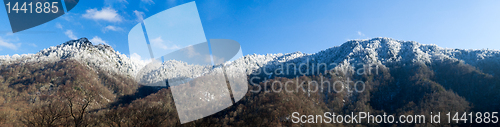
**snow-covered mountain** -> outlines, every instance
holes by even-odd
[[[87,65],[92,68],[110,72],[113,73],[123,74],[125,76],[134,76],[136,72],[141,67],[145,65],[138,62],[132,60],[124,54],[114,50],[111,46],[99,44],[100,45],[94,45],[86,38],[82,38],[77,40],[72,40],[57,46],[49,47],[51,48],[44,49],[35,54],[28,54],[18,55],[16,54],[11,56],[5,55],[0,57],[0,64],[10,64],[17,63],[21,64],[29,62],[33,62],[37,63],[44,62],[51,62],[58,61],[62,59],[71,59],[76,60],[80,62],[84,65]]]
[[[360,63],[367,64],[385,65],[393,63],[430,63],[443,60],[462,61],[467,64],[474,66],[483,62],[487,62],[500,63],[500,51],[496,50],[448,49],[450,48],[442,48],[432,44],[423,44],[413,41],[404,41],[381,37],[377,38],[360,40],[351,40],[339,46],[332,47],[313,54],[306,54],[298,52],[282,54],[252,55],[247,55],[237,60],[224,63],[228,71],[246,71],[248,75],[254,73],[259,69],[264,69],[268,72],[274,72],[279,68],[290,64],[301,65],[299,64],[317,65],[324,63],[328,65],[334,63],[338,66],[329,66],[328,69],[332,69],[333,67],[348,68]],[[146,65],[143,61],[131,59],[124,54],[113,50],[110,46],[104,45],[94,45],[85,38],[69,41],[61,45],[45,49],[35,54],[30,54],[7,56],[0,56],[0,64],[53,61],[64,59],[74,59],[92,68],[99,69],[134,77]],[[160,80],[173,78],[186,77],[190,78],[199,76],[217,66],[205,66],[189,65],[182,62],[170,60],[159,64],[145,72],[141,72],[141,75],[148,75],[145,77],[156,78],[150,80]],[[291,73],[296,70],[292,69],[287,70]]]
[[[286,66],[293,63],[297,66],[302,63],[307,63],[310,65],[316,65],[316,67],[309,66],[317,69],[319,65],[323,63],[328,65],[333,63],[338,66],[332,66],[327,69],[333,69],[334,67],[345,68],[351,68],[360,63],[365,65],[369,64],[383,66],[394,63],[399,64],[420,63],[429,64],[433,62],[439,62],[445,60],[460,61],[473,66],[477,66],[482,63],[500,63],[500,51],[496,50],[457,49],[443,48],[433,44],[423,44],[413,41],[404,41],[380,37],[378,38],[359,40],[351,40],[341,45],[326,49],[313,54],[306,54],[298,52],[284,54],[250,55],[245,56],[231,63],[225,63],[237,67],[244,68],[248,71],[261,68],[265,69],[269,72],[273,72],[282,66],[285,66],[283,70],[286,70]],[[291,73],[296,70],[287,70]]]

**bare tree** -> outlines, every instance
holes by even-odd
[[[65,104],[62,100],[58,99],[53,99],[48,101],[47,101],[37,105],[32,109],[26,112],[21,116],[21,120],[26,126],[37,127],[51,127],[60,126],[64,124],[67,117],[69,117],[68,110],[67,106]]]
[[[60,93],[60,96],[66,101],[68,110],[69,116],[74,127],[83,127],[88,125],[88,119],[86,119],[88,114],[89,107],[92,103],[93,102],[95,97],[95,93],[92,93],[92,90],[86,90],[75,86],[71,87],[71,85],[67,85],[63,87],[63,92]]]

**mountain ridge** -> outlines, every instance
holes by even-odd
[[[295,63],[297,64],[310,62],[310,64],[327,63],[327,64],[334,63],[339,66],[328,68],[328,70],[332,69],[336,67],[343,68],[351,68],[356,64],[369,64],[380,65],[399,64],[420,63],[429,64],[433,62],[439,62],[444,60],[461,61],[476,67],[480,64],[487,62],[492,63],[500,63],[500,50],[472,50],[441,48],[434,44],[423,44],[413,41],[403,41],[387,38],[378,37],[378,38],[359,40],[354,40],[348,41],[339,46],[332,47],[312,54],[304,54],[300,52],[289,53],[285,54],[247,55],[233,62],[233,64],[236,64],[240,66],[246,66],[247,71],[263,67],[268,70],[275,70],[281,66],[277,64],[290,63]],[[254,60],[254,64],[250,62]]]
[[[431,63],[435,61],[449,60],[458,61],[462,61],[475,67],[482,62],[495,62],[500,63],[500,50],[459,49],[441,48],[434,44],[423,44],[413,41],[404,41],[383,37],[376,38],[359,40],[351,40],[346,42],[341,45],[322,50],[316,53],[308,54],[299,52],[258,55],[257,54],[247,55],[234,61],[224,63],[231,69],[244,69],[249,75],[253,71],[261,68],[271,70],[278,68],[277,64],[284,63],[294,63],[298,64],[308,62],[313,63],[335,63],[342,67],[347,67],[357,63],[381,65],[386,65],[392,63],[413,63],[417,62],[424,63]],[[86,37],[81,39],[68,41],[60,45],[44,49],[35,54],[28,54],[8,56],[9,55],[0,56],[0,64],[6,64],[18,62],[22,63],[27,62],[54,61],[65,59],[75,59],[93,68],[101,69],[130,76],[135,76],[141,68],[145,66],[144,61],[132,59],[126,55],[114,50],[110,45],[93,45]],[[170,64],[163,63],[163,68],[168,67],[186,66],[174,63],[170,60]]]
[[[203,126],[230,125],[243,126],[247,123],[261,123],[265,125],[292,125],[291,114],[297,111],[301,114],[321,114],[325,112],[334,112],[340,114],[349,114],[353,112],[370,112],[376,114],[386,113],[396,115],[429,115],[429,112],[489,112],[498,110],[500,83],[495,73],[500,73],[498,66],[498,50],[469,50],[441,48],[435,45],[422,44],[412,41],[402,41],[389,38],[377,38],[362,40],[355,40],[311,54],[307,54],[299,52],[261,55],[254,54],[245,56],[234,61],[228,61],[222,65],[190,65],[184,62],[172,60],[156,64],[142,73],[146,65],[140,60],[130,58],[106,45],[94,45],[85,38],[77,39],[43,50],[36,54],[30,54],[10,56],[0,56],[1,73],[0,78],[1,89],[0,100],[0,126],[4,120],[8,124],[21,126],[23,121],[16,121],[20,116],[29,121],[38,121],[46,115],[35,115],[40,110],[61,110],[57,107],[50,107],[52,102],[64,106],[72,99],[67,96],[72,95],[82,98],[81,107],[87,102],[92,103],[85,117],[87,123],[103,126],[125,123],[131,125],[145,121],[155,125],[163,123],[167,126],[182,126],[178,121],[172,90],[177,90],[166,87],[155,87],[145,86],[141,80],[134,79],[134,74],[145,77],[147,81],[185,79],[194,78],[203,79],[204,74],[224,68],[229,76],[235,71],[246,71],[249,91],[231,107],[207,117],[193,122],[193,124]],[[376,75],[354,75],[355,73],[334,74],[331,69],[347,69],[352,72],[359,64],[369,64],[381,67]],[[299,66],[304,65],[315,67],[322,63],[335,65],[319,71],[314,69],[305,71],[309,74],[301,74],[305,68]],[[280,75],[287,71],[279,69],[288,64],[298,65],[300,73]],[[317,88],[321,85],[325,90],[310,92],[314,81],[318,82]],[[66,125],[75,118],[67,117],[54,124]],[[207,89],[186,85],[193,89],[183,89],[205,93]],[[359,80],[363,84],[362,91],[357,91]],[[207,94],[193,94],[192,96],[205,97]],[[276,82],[286,83],[284,87],[274,83]],[[367,122],[360,125],[373,126]],[[130,117],[136,115],[152,117]],[[346,83],[334,85],[338,81]],[[287,72],[298,71],[293,68]],[[403,127],[408,124],[396,124]],[[334,91],[329,91],[332,84]],[[441,124],[445,120],[442,115]],[[353,124],[343,124],[348,127]],[[254,77],[261,78],[254,81]]]
[[[0,64],[22,63],[33,62],[53,62],[58,61],[64,59],[75,59],[83,64],[96,69],[100,69],[111,72],[130,76],[134,76],[136,70],[141,66],[138,62],[133,61],[128,57],[126,55],[114,50],[111,46],[99,44],[100,45],[94,45],[86,38],[82,38],[75,40],[71,40],[57,46],[52,46],[48,48],[41,50],[35,54],[28,54],[8,56],[9,55],[0,56]]]

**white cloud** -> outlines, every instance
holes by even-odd
[[[125,5],[129,4],[127,0],[104,0],[104,3],[106,7],[116,7],[120,8],[120,6],[127,6]]]
[[[187,51],[188,57],[192,58],[193,56],[200,55],[200,53],[196,52],[193,46],[191,45],[187,47]]]
[[[148,4],[155,4],[154,1],[150,0],[142,0],[140,1]]]
[[[214,64],[215,63],[225,63],[225,62],[224,58],[220,58],[216,56],[212,56]],[[212,61],[207,61],[210,62]],[[209,56],[208,58],[210,58]]]
[[[108,7],[109,8],[104,8],[100,10],[100,11],[94,8],[95,9],[90,9],[86,10],[86,14],[83,14],[83,17],[86,18],[96,20],[103,20],[111,22],[120,22],[122,21],[122,17],[118,14],[116,10],[113,9]]]
[[[136,53],[132,53],[130,56],[131,59],[134,60],[141,60],[141,56]]]
[[[33,43],[29,43],[28,45],[34,47],[39,47],[37,45]]]
[[[56,23],[56,28],[63,29],[63,27],[60,23]]]
[[[107,26],[103,29],[103,32],[110,31],[120,31],[124,30],[120,27],[109,25]]]
[[[7,36],[11,36],[14,35],[13,32],[7,32],[6,34]]]
[[[73,18],[72,14],[73,16],[74,14],[75,13],[68,12],[67,13],[61,16],[61,18],[67,21],[71,22]]]
[[[140,55],[136,53],[132,53],[131,55],[130,53],[130,59],[139,63],[143,66],[151,62],[152,60],[150,59],[145,59],[144,61]]]
[[[158,37],[151,40],[152,43],[163,43],[164,41],[161,37],[161,36]]]
[[[142,22],[144,18],[145,13],[140,11],[135,10],[133,11],[137,18],[138,23],[139,22]]]
[[[91,42],[97,45],[98,44],[104,44],[109,45],[105,42],[107,41],[102,40],[100,37],[96,36],[94,36],[91,40],[90,38],[90,42]]]
[[[75,36],[72,30],[68,30],[65,32],[66,36],[67,36],[71,39],[74,40],[78,39],[77,36]]]
[[[126,0],[118,0],[118,2],[120,2],[128,4],[128,1]]]
[[[150,40],[150,41],[152,45],[152,46],[162,48],[160,49],[168,50],[172,50],[179,49],[180,47],[174,44],[170,46],[168,46],[166,45],[164,40],[161,37],[161,36],[158,37]]]
[[[0,38],[0,47],[3,47],[8,48],[13,50],[17,50],[20,46],[21,45],[20,43],[16,44],[7,42],[7,40],[5,40],[2,38]]]
[[[357,34],[360,36],[364,36],[366,35],[361,32],[361,31],[357,31]]]
[[[210,63],[212,63],[212,57],[209,55],[205,55],[205,62]]]

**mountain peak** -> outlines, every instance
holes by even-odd
[[[84,37],[82,37],[82,38],[74,40],[71,40],[66,42],[62,44],[57,46],[58,47],[66,47],[83,48],[96,48],[102,51],[104,51],[106,50],[114,52],[114,49],[110,46],[106,44],[103,44],[93,45],[93,43],[86,38]]]
[[[58,61],[64,59],[71,59],[76,60],[81,63],[95,69],[100,70],[111,72],[128,76],[134,76],[136,70],[143,66],[141,63],[132,60],[127,56],[116,51],[110,46],[101,44],[97,45],[93,45],[87,38],[81,38],[76,40],[71,40],[57,46],[52,46],[48,48],[42,50],[35,54],[13,55],[12,57],[7,55],[5,56],[0,56],[0,64],[5,64],[20,63],[22,64],[30,62],[49,62]]]
[[[75,40],[71,40],[64,43],[61,45],[71,45],[69,46],[74,45],[85,45],[89,46],[93,44],[86,38],[85,37]]]

